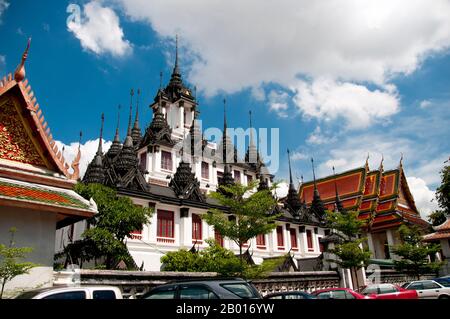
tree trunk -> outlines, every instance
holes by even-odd
[[[242,247],[242,243],[239,243],[240,257],[240,275],[242,278],[243,274],[243,262]]]
[[[1,290],[0,293],[0,299],[1,299],[3,298],[4,288],[6,284],[6,279],[3,279],[2,284]]]

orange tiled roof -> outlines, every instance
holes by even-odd
[[[52,190],[45,187],[40,187],[34,183],[32,187],[31,184],[8,182],[0,179],[0,196],[6,199],[30,202],[62,207],[91,211],[90,207],[75,196],[71,195],[67,192]]]

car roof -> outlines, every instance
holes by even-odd
[[[94,286],[79,286],[63,285],[59,285],[57,286],[47,287],[35,289],[24,291],[20,294],[25,293],[37,293],[35,294],[42,293],[52,291],[62,290],[71,289],[119,289],[118,287],[112,286],[104,286],[100,285]]]

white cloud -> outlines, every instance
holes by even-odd
[[[274,192],[278,198],[283,198],[287,196],[289,187],[289,184],[283,181],[278,184],[278,186]]]
[[[0,71],[2,71],[6,64],[6,57],[4,55],[0,55]]]
[[[99,1],[92,1],[83,6],[83,13],[84,15],[79,22],[75,19],[68,22],[68,30],[74,33],[75,37],[79,39],[82,46],[85,50],[93,52],[98,55],[108,53],[117,57],[122,57],[132,52],[132,48],[130,42],[124,38],[124,34],[117,15],[113,10],[107,7],[103,7]]]
[[[432,105],[431,101],[427,100],[424,100],[420,102],[420,108],[424,109],[430,107]]]
[[[317,126],[315,130],[310,135],[306,141],[308,144],[312,144],[319,145],[333,143],[337,141],[337,137],[322,133],[320,126]]]
[[[411,192],[414,198],[416,205],[420,212],[422,217],[426,220],[429,214],[434,211],[438,209],[438,206],[435,197],[435,193],[431,190],[429,188],[426,183],[423,179],[411,176],[412,177],[407,177],[407,181]]]
[[[291,159],[292,161],[296,161],[305,160],[309,158],[308,155],[304,154],[305,153],[297,152],[298,151],[291,153]]]
[[[289,97],[289,95],[285,92],[272,90],[269,94],[269,98],[270,110],[271,111],[275,112],[279,117],[283,118],[287,118],[288,116],[287,112],[288,106],[287,101]]]
[[[0,0],[0,24],[2,23],[2,19],[1,19],[3,14],[7,9],[9,7],[9,3],[5,0]]]
[[[325,76],[340,80],[384,84],[393,74],[400,73],[408,74],[415,71],[427,54],[446,49],[450,44],[450,2],[446,0],[399,0],[395,1],[387,0],[374,1],[366,0],[319,1],[299,0],[262,1],[256,0],[230,0],[225,2],[217,0],[175,1],[157,0],[152,1],[136,0],[110,0],[122,4],[125,12],[131,19],[148,22],[160,36],[173,38],[176,33],[181,35],[182,42],[192,54],[193,62],[188,78],[211,96],[222,90],[231,93],[273,81],[288,88],[299,74],[315,78]]]
[[[97,151],[98,147],[99,139],[91,140],[87,141],[83,144],[81,144],[81,154],[80,167],[79,165],[80,171],[80,176],[81,178],[84,174],[88,165],[92,160]],[[64,155],[66,162],[70,165],[78,152],[78,148],[79,142],[73,142],[69,144],[65,144],[59,141],[55,141],[59,149],[62,150],[63,146],[65,148]],[[107,152],[113,142],[103,140],[103,152]]]
[[[399,111],[399,100],[396,93],[391,90],[387,91],[374,90],[370,91],[366,86],[345,82],[339,82],[329,79],[321,78],[310,83],[303,81],[298,81],[296,85],[292,87],[295,93],[294,101],[305,117],[312,117],[328,121],[343,118],[348,126],[348,128],[365,128],[376,122],[385,119]]]

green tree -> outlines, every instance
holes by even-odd
[[[251,239],[261,234],[267,234],[276,228],[275,220],[280,216],[272,213],[276,205],[276,201],[272,194],[272,190],[276,188],[276,184],[269,189],[254,192],[258,181],[254,181],[248,185],[236,184],[229,186],[220,186],[219,190],[208,195],[218,201],[221,206],[226,207],[224,210],[218,209],[213,209],[202,217],[203,219],[223,236],[228,238],[233,241],[238,245],[240,253],[241,267],[243,267],[242,251],[244,245]]]
[[[436,196],[438,203],[440,207],[447,216],[449,216],[450,214],[450,166],[446,165],[441,171],[441,185],[437,188],[436,192]]]
[[[98,208],[98,212],[89,222],[93,227],[84,232],[81,240],[68,245],[62,254],[72,259],[78,261],[81,268],[83,261],[96,260],[99,258],[104,258],[104,264],[99,266],[108,269],[114,269],[120,260],[124,260],[128,264],[131,262],[129,253],[125,243],[125,239],[130,237],[131,232],[138,230],[142,230],[143,225],[149,223],[152,213],[151,209],[136,205],[127,197],[118,196],[115,190],[99,184],[84,184],[80,183],[75,186],[75,191],[88,200],[91,198],[96,202]]]
[[[32,252],[32,248],[28,247],[15,247],[14,236],[17,231],[16,227],[9,230],[11,238],[8,246],[0,243],[0,276],[1,284],[0,299],[4,298],[3,297],[4,289],[7,282],[12,280],[15,277],[23,274],[27,274],[29,270],[39,265],[29,262],[19,262],[18,260],[26,257],[26,255]]]
[[[442,210],[438,210],[436,211],[435,211],[428,216],[428,220],[433,226],[437,226],[440,225],[446,221],[447,217],[444,211]]]
[[[394,260],[394,263],[397,270],[416,276],[418,280],[422,274],[433,273],[437,273],[443,262],[430,262],[428,257],[433,255],[440,250],[440,244],[430,244],[422,242],[422,234],[420,230],[417,226],[413,226],[409,227],[403,224],[399,229],[400,237],[403,243],[395,246],[390,246],[393,253],[400,257],[400,260]]]
[[[344,268],[356,269],[366,265],[371,255],[369,250],[365,248],[362,248],[362,244],[367,238],[361,238],[361,231],[366,222],[358,218],[359,213],[354,211],[344,212],[335,212],[327,211],[327,223],[329,227],[337,231],[342,238],[342,242],[336,245],[335,248],[330,250],[330,252],[336,255],[338,259],[332,261]]]
[[[278,258],[265,261],[260,265],[249,265],[247,264],[241,265],[241,261],[233,252],[218,245],[214,239],[210,239],[206,241],[209,246],[203,250],[197,252],[193,252],[183,249],[173,252],[169,252],[160,258],[163,265],[163,271],[203,272],[216,272],[222,276],[241,276],[248,279],[265,277],[268,273],[272,271],[283,261],[283,257]]]

